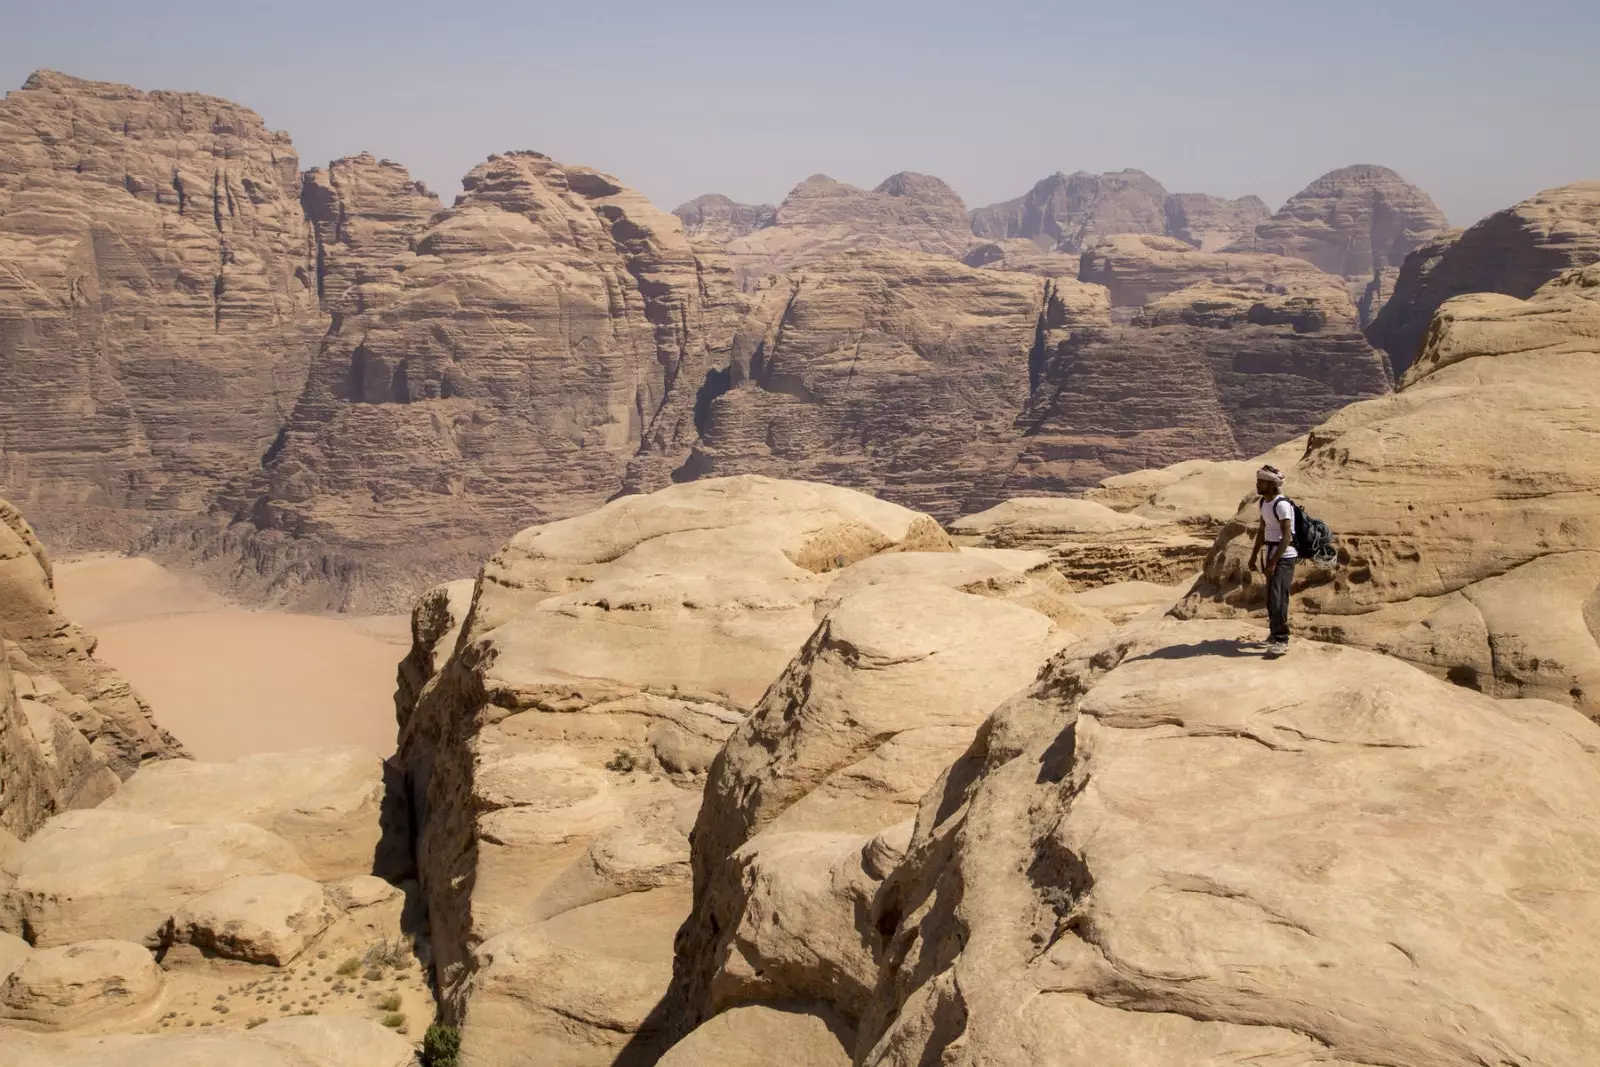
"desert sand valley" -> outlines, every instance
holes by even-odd
[[[1457,226],[1424,189],[1376,162],[1309,171],[1286,201],[1174,191],[1143,170],[1055,171],[1011,199],[974,207],[938,176],[900,170],[869,189],[815,173],[774,204],[706,193],[667,211],[613,173],[525,149],[488,155],[443,199],[400,163],[362,151],[315,166],[251,107],[212,95],[100,81],[44,69],[0,100],[0,927],[0,1063],[8,1067],[212,1067],[1590,1067],[1600,1044],[1600,410],[1600,180],[1570,175]],[[1268,597],[1293,629],[1288,643],[1265,642]]]

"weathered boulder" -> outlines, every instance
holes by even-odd
[[[1267,463],[1286,471],[1306,453],[1307,437],[1298,437],[1249,460],[1188,460],[1162,468],[1148,469],[1110,477],[1084,493],[1084,500],[1095,501],[1115,511],[1176,523],[1214,535],[1239,512],[1243,502],[1254,495],[1254,473]]]
[[[1461,234],[1452,233],[1417,247],[1404,261],[1391,298],[1367,330],[1370,340],[1388,353],[1397,372],[1404,372],[1417,356],[1435,312],[1451,297],[1480,292],[1499,293],[1524,299],[1568,269],[1600,262],[1600,181],[1586,181],[1551,189],[1485,218]]]
[[[1566,273],[1527,301],[1489,294],[1458,298],[1441,307],[1420,358],[1392,397],[1352,405],[1312,432],[1304,458],[1288,471],[1287,491],[1338,532],[1341,562],[1332,570],[1302,566],[1295,605],[1302,626],[1319,637],[1378,649],[1490,694],[1547,697],[1600,714],[1600,648],[1596,647],[1593,592],[1600,583],[1597,429],[1600,411],[1600,270],[1600,265]],[[1190,615],[1236,614],[1259,602],[1261,586],[1245,573],[1254,519],[1247,509],[1225,527],[1183,612]]]
[[[102,808],[152,817],[178,826],[249,822],[289,842],[315,878],[326,880],[372,872],[380,836],[380,814],[385,788],[383,760],[363,748],[347,746],[330,748],[258,754],[227,762],[171,761],[149,765],[137,774]]]
[[[411,1067],[416,1058],[413,1043],[370,1020],[348,1016],[324,1015],[277,1019],[247,1030],[222,1031],[200,1030],[158,1035],[118,1035],[106,1037],[55,1037],[0,1030],[0,1053],[12,1067],[214,1067],[222,1063],[234,1067]]]
[[[183,903],[241,876],[282,872],[309,874],[292,845],[276,835],[243,822],[178,826],[150,816],[95,808],[55,816],[5,861],[9,885],[0,882],[0,928],[26,936],[38,948],[54,947],[88,939],[118,939],[156,947],[164,923]]]
[[[86,940],[59,947],[33,950],[0,984],[0,1020],[39,1029],[58,1030],[111,1022],[126,1022],[153,1007],[162,995],[165,979],[147,947],[117,940]]]
[[[924,802],[906,857],[859,922],[876,927],[881,963],[853,1062],[874,1067],[954,1061],[1003,1065],[1136,1063],[1150,1067],[1219,1067],[1249,1062],[1366,1064],[1585,1063],[1600,1036],[1600,1023],[1586,1006],[1600,990],[1586,933],[1600,917],[1593,894],[1566,890],[1600,877],[1600,730],[1569,709],[1537,700],[1503,702],[1438,681],[1390,657],[1317,643],[1270,663],[1237,648],[1238,624],[1164,624],[1064,650],[1030,690],[1002,706]]]
[[[891,176],[870,191],[817,174],[803,181],[792,190],[768,221],[723,246],[744,289],[753,289],[767,276],[853,250],[900,250],[957,258],[973,243],[964,203],[943,181],[927,175],[903,172]]]
[[[301,210],[299,164],[288,135],[269,131],[256,113],[227,101],[195,93],[151,92],[41,70],[0,102],[0,375],[8,384],[0,398],[0,492],[25,508],[57,548],[120,548],[155,520],[202,513],[225,479],[256,466],[302,386],[326,322],[318,304],[309,226]]]
[[[290,964],[339,917],[322,885],[296,874],[279,873],[238,877],[209,892],[189,899],[173,913],[160,935],[163,953],[176,945],[191,945],[207,953],[224,958],[279,967]]]

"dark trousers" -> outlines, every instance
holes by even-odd
[[[1267,583],[1267,600],[1270,625],[1270,639],[1287,641],[1290,635],[1289,620],[1289,605],[1291,588],[1298,557],[1279,559]]]

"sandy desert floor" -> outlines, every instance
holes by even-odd
[[[225,760],[252,753],[348,743],[361,744],[386,757],[395,750],[393,695],[396,667],[409,645],[409,620],[402,616],[342,617],[250,610],[219,597],[194,579],[171,572],[150,560],[112,555],[96,555],[55,562],[56,592],[64,615],[99,637],[98,656],[119,670],[155,709],[158,720],[200,760]]]

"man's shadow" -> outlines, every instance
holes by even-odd
[[[1263,649],[1249,647],[1247,639],[1209,639],[1200,642],[1170,645],[1129,658],[1128,662],[1139,660],[1178,660],[1206,656],[1219,656],[1235,658],[1260,658]]]

